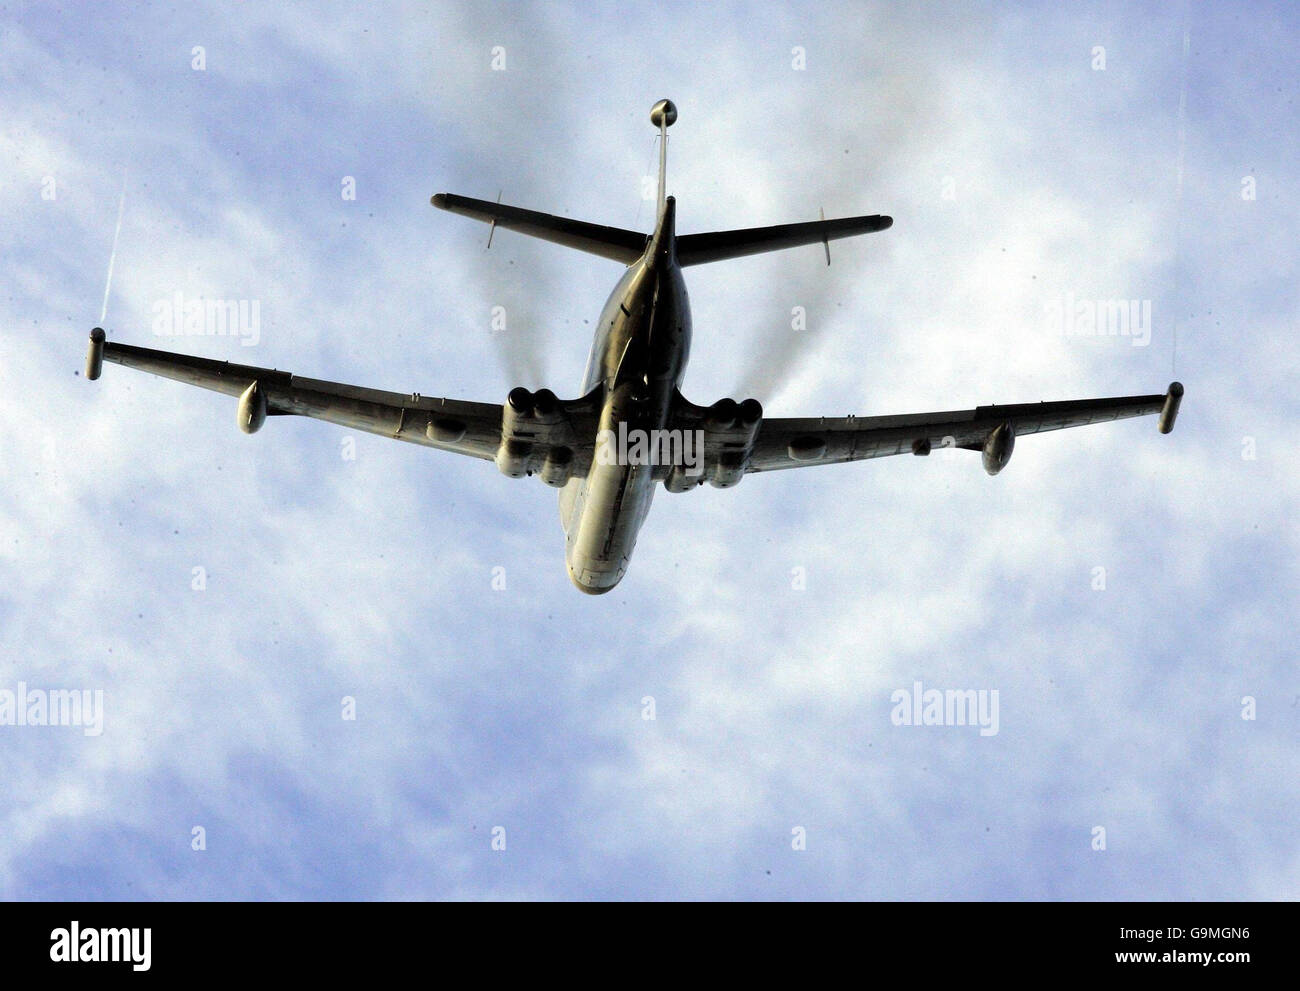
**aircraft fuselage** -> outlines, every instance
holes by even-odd
[[[583,383],[583,395],[602,389],[599,430],[607,436],[655,437],[670,426],[674,401],[689,355],[691,328],[688,296],[675,251],[675,203],[670,197],[642,258],[630,265],[607,300],[598,323]],[[594,458],[587,476],[571,479],[560,492],[560,513],[566,536],[566,565],[573,584],[591,595],[612,590],[626,573],[637,536],[651,505],[657,482],[654,466],[629,459],[616,444],[611,456]]]

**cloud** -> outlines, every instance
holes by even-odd
[[[1293,361],[1295,135],[1272,124],[1288,111],[1289,24],[1267,37],[1214,11],[1193,13],[1182,200],[1175,193],[1182,26],[1178,15],[825,5],[791,12],[713,3],[665,22],[653,8],[445,5],[378,12],[201,6],[161,19],[139,9],[11,14],[2,38],[4,265],[0,375],[0,685],[104,689],[105,733],[0,726],[11,785],[0,811],[0,893],[11,898],[1281,898],[1294,893],[1300,873],[1288,812],[1298,797],[1288,765],[1296,709],[1290,627],[1296,575]],[[229,399],[112,367],[92,386],[79,376],[86,331],[98,312],[123,167],[129,191],[108,322],[112,337],[372,386],[496,402],[520,380],[572,395],[616,265],[499,231],[485,255],[486,229],[428,206],[442,189],[631,228],[650,225],[641,187],[653,154],[648,106],[663,95],[679,103],[668,168],[684,232],[882,211],[896,218],[891,231],[833,246],[830,270],[817,247],[689,270],[696,334],[685,392],[698,403],[752,389],[773,415],[868,414],[1161,390],[1175,374],[1189,387],[1177,431],[1162,438],[1148,419],[1025,439],[996,480],[966,451],[750,478],[733,491],[658,496],[627,579],[608,597],[579,597],[565,578],[555,493],[479,463],[365,436],[313,422],[278,417],[253,439],[238,433]],[[889,694],[914,683],[1000,691],[1000,733],[891,724]],[[1044,302],[1066,294],[1152,301],[1151,344],[1062,338],[1044,324]],[[173,294],[261,301],[261,339],[153,337],[151,307]],[[1258,55],[1250,72],[1209,56],[1211,41]],[[503,356],[489,320],[504,305],[512,327]],[[796,304],[810,315],[803,337],[788,328]],[[1257,200],[1240,198],[1246,174],[1259,177]],[[626,37],[657,39],[629,58]]]

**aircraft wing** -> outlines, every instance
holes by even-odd
[[[839,463],[903,454],[928,455],[932,450],[949,447],[986,451],[985,467],[995,474],[1007,460],[1015,437],[1145,415],[1160,414],[1159,429],[1166,433],[1172,429],[1184,388],[1175,381],[1166,394],[982,407],[970,410],[872,417],[814,418],[762,418],[745,471],[762,472],[813,465]],[[991,436],[1003,425],[1009,425],[1010,438],[1002,442],[1006,454],[991,468],[986,446],[995,443]]]
[[[102,360],[240,398],[239,426],[249,433],[261,426],[261,416],[288,415],[305,416],[384,436],[488,460],[495,458],[502,439],[502,406],[390,392],[301,377],[288,372],[103,341],[102,330],[92,336],[87,376],[97,379],[100,369],[96,348],[102,348]],[[255,382],[262,398],[244,399]]]

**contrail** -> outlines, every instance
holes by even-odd
[[[122,190],[120,195],[114,237],[107,271],[106,284],[101,310],[100,327],[105,323],[107,305],[110,293],[116,253],[122,220],[126,186],[126,172],[124,169]]]

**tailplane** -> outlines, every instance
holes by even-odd
[[[645,250],[648,239],[646,234],[618,228],[603,226],[487,201],[445,193],[433,195],[431,202],[436,207],[486,222],[498,227],[514,231],[629,264],[641,257]]]
[[[677,256],[680,265],[685,266],[722,260],[793,247],[822,243],[841,238],[885,230],[892,226],[892,218],[884,215],[866,216],[727,231],[682,235],[677,238]]]
[[[491,224],[493,230],[500,227],[629,264],[641,258],[652,241],[665,248],[674,243],[678,264],[688,266],[817,243],[825,245],[829,264],[829,241],[888,229],[892,224],[891,216],[875,215],[676,236],[672,232],[674,217],[672,200],[666,196],[666,174],[667,130],[677,119],[677,107],[666,98],[653,105],[650,117],[660,136],[656,231],[653,235],[595,224],[448,193],[435,194],[431,201],[434,206]]]

